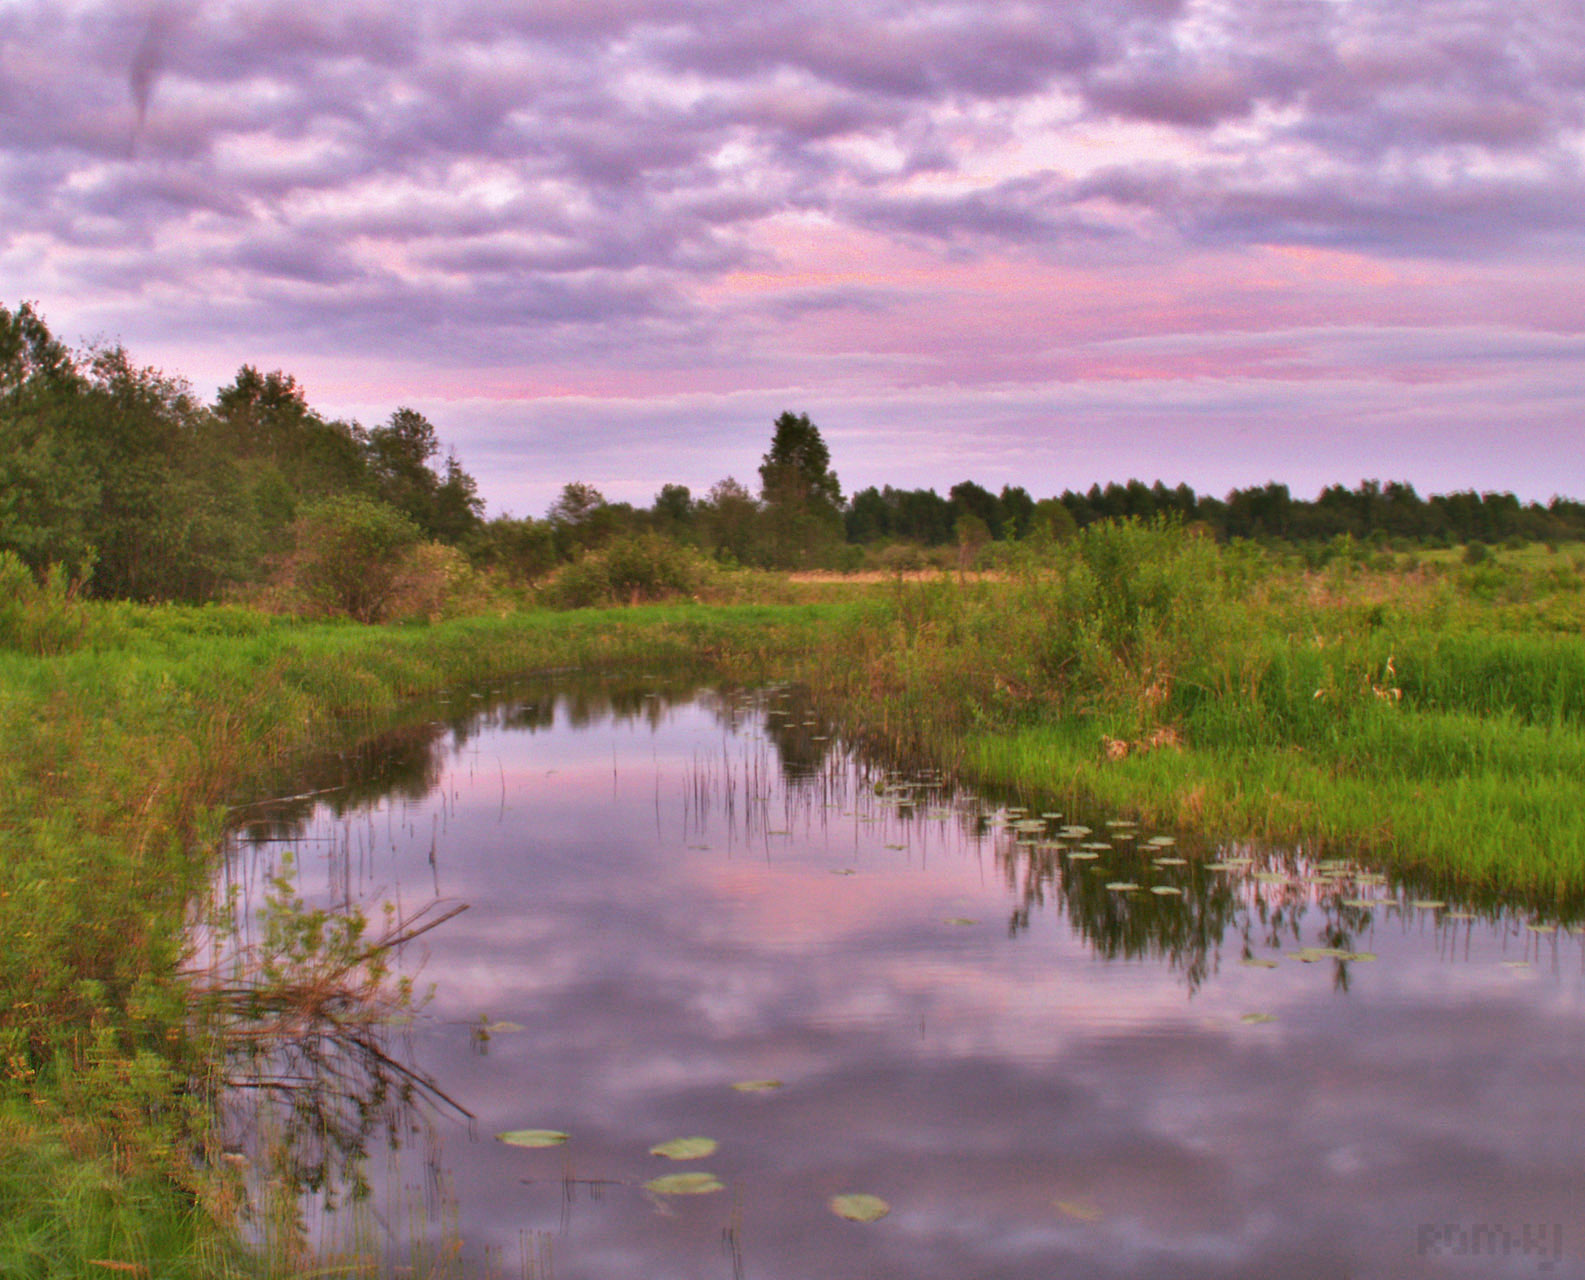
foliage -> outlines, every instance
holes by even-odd
[[[830,466],[830,453],[820,433],[807,414],[784,412],[775,420],[772,443],[760,466],[761,497],[767,504],[820,508],[834,513],[842,503],[841,485]]]
[[[407,515],[384,503],[364,497],[340,496],[323,499],[305,508],[294,524],[294,549],[277,574],[277,584],[310,615],[330,617],[344,616],[360,622],[378,622],[390,616],[406,559],[421,540],[421,530]]]
[[[619,604],[638,604],[679,596],[693,596],[705,586],[712,575],[709,566],[696,552],[653,534],[617,538],[602,548],[565,567],[541,592],[541,599],[554,607],[571,608]]]
[[[94,633],[96,620],[80,598],[81,583],[70,579],[62,565],[51,565],[39,580],[14,552],[0,549],[0,647],[36,654],[62,653],[80,646]]]

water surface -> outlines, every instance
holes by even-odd
[[[469,907],[403,954],[432,999],[383,1049],[438,1090],[368,1099],[362,1115],[376,1231],[398,1255],[412,1230],[452,1242],[471,1273],[621,1280],[627,1277],[1360,1277],[1585,1275],[1585,1233],[1576,1225],[1585,1181],[1585,968],[1579,935],[1490,908],[1473,917],[1297,852],[1148,844],[1156,833],[1106,825],[1103,816],[1024,813],[855,759],[793,692],[695,689],[641,685],[541,684],[455,703],[387,740],[324,793],[257,810],[227,869],[250,913],[288,852],[310,901],[416,912],[436,899]],[[643,1186],[660,1174],[703,1169],[724,1184],[716,1194],[660,1197]],[[852,1191],[884,1197],[892,1211],[871,1225],[839,1219],[828,1201]],[[648,1153],[653,1144],[696,1134],[719,1142],[709,1159],[675,1164]],[[530,1151],[494,1139],[522,1127],[566,1131],[566,1145]],[[760,1093],[730,1087],[752,1079],[782,1082]],[[347,1208],[315,1221],[331,1237]]]

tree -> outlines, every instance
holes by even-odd
[[[699,520],[707,548],[718,558],[744,564],[752,560],[757,537],[756,529],[760,514],[759,506],[746,486],[730,476],[714,484],[699,509]]]
[[[772,444],[759,469],[762,499],[769,505],[785,504],[836,512],[842,504],[841,488],[837,477],[831,469],[829,452],[818,429],[805,414],[782,413],[775,421]]]
[[[655,530],[676,537],[681,537],[692,529],[696,513],[690,490],[685,485],[665,484],[657,493],[651,508],[651,524]]]

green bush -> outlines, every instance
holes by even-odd
[[[542,590],[541,600],[554,607],[571,608],[619,604],[637,604],[681,595],[693,596],[708,583],[712,569],[696,551],[653,534],[618,538],[566,567]]]
[[[86,604],[78,598],[80,583],[70,579],[61,564],[51,565],[41,582],[15,552],[0,549],[0,647],[41,655],[72,651],[87,641],[91,618]]]
[[[410,518],[390,505],[366,497],[342,495],[324,499],[303,509],[293,525],[294,549],[277,572],[276,585],[285,592],[287,609],[315,616],[345,616],[367,624],[387,619],[399,588],[401,573],[410,553],[421,541],[420,529]]]

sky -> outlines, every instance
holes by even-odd
[[[569,480],[642,505],[666,482],[704,491],[729,474],[752,485],[779,412],[807,412],[821,429],[843,488],[1019,484],[1037,497],[1133,477],[1215,493],[1277,479],[1301,496],[1368,477],[1407,480],[1425,493],[1504,488],[1530,501],[1585,494],[1585,0],[734,0],[433,0],[271,0],[135,3],[0,0],[0,306],[32,301],[68,342],[115,341],[209,397],[245,363],[292,372],[320,411],[375,425],[403,404],[424,411],[478,481],[492,513],[540,515]]]

